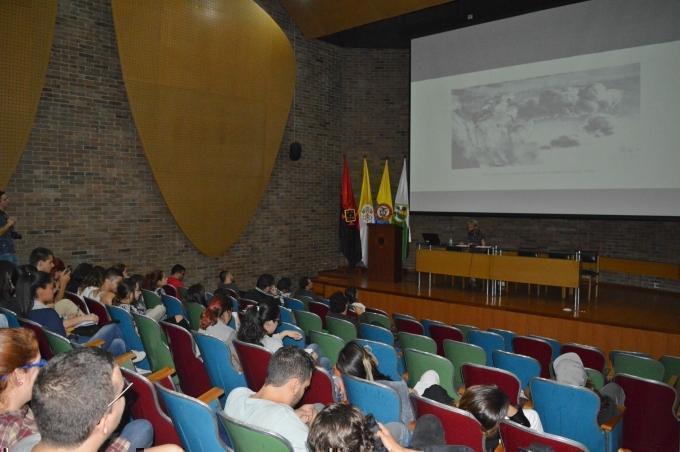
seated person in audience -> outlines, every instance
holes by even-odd
[[[16,290],[18,303],[26,309],[25,316],[42,324],[49,330],[55,326],[42,323],[44,320],[36,311],[44,309],[51,309],[54,293],[51,279],[47,273],[31,270],[26,270],[18,278]],[[104,348],[116,356],[124,354],[128,348],[123,340],[121,330],[114,322],[97,328],[95,334],[82,335],[78,334],[68,337],[76,342],[81,344],[94,339],[102,339],[105,343]],[[98,317],[94,314],[89,314],[62,320],[62,324],[67,333],[73,328],[78,332],[78,327],[87,322],[94,323],[98,322]],[[134,362],[141,361],[145,356],[144,351],[133,351],[135,355]],[[61,331],[52,331],[58,334]]]
[[[485,246],[486,244],[485,238],[480,229],[477,221],[473,219],[468,221],[467,226],[467,244],[477,246]]]
[[[346,288],[344,294],[347,299],[348,304],[350,309],[357,313],[360,317],[366,310],[365,305],[358,300],[356,287],[351,286]]]
[[[208,303],[206,308],[201,315],[199,332],[216,338],[222,341],[229,346],[232,365],[237,371],[241,372],[241,365],[238,356],[234,347],[233,342],[236,337],[236,330],[229,325],[232,315],[232,305],[230,301],[216,294]],[[234,317],[237,329],[238,329],[238,317]]]
[[[279,278],[277,285],[277,289],[278,293],[281,297],[290,298],[292,294],[292,282],[290,278],[286,277]]]
[[[142,288],[153,292],[160,296],[165,294],[163,288],[167,283],[167,278],[162,270],[155,270],[148,273],[144,276],[144,280],[142,282]]]
[[[161,320],[165,317],[166,311],[165,306],[161,304],[147,310],[143,300],[140,301],[141,289],[138,281],[132,278],[124,279],[118,286],[116,297],[114,297],[112,304],[121,308],[132,314],[145,315],[157,321]]]
[[[329,316],[351,322],[357,327],[360,321],[360,316],[366,311],[360,306],[354,307],[354,312],[358,315],[354,316],[347,315],[350,307],[350,306],[348,297],[343,293],[338,291],[338,292],[333,293],[329,299]]]
[[[100,266],[94,266],[90,272],[84,277],[81,283],[78,288],[77,294],[83,297],[92,298],[92,292],[98,291],[104,280],[104,273],[107,270]]]
[[[508,419],[525,426],[541,432],[544,430],[537,412],[531,409],[516,408],[511,405],[508,396],[495,385],[483,386],[468,386],[458,403],[458,408],[469,412],[481,423],[486,435],[485,448],[487,452],[493,452],[499,444],[499,425],[501,420]]]
[[[235,278],[232,272],[228,270],[222,270],[218,276],[218,285],[216,291],[223,287],[231,290],[235,291],[238,296],[242,293],[238,288],[235,282]]]
[[[54,357],[39,373],[34,383],[32,407],[39,433],[24,439],[16,446],[18,451],[96,451],[108,443],[107,451],[132,451],[150,446],[153,441],[153,429],[147,420],[136,420],[127,424],[118,438],[110,442],[109,438],[119,425],[125,409],[125,393],[129,388],[110,354],[95,348],[80,348]],[[145,450],[174,452],[183,450],[175,445],[164,445]],[[87,398],[83,400],[83,394],[87,394]]]
[[[54,257],[53,261],[54,265],[52,270],[50,274],[53,280],[55,288],[55,300],[60,300],[64,299],[64,295],[68,284],[70,282],[71,274],[71,270],[65,266],[64,262],[58,257]]]
[[[610,382],[602,387],[599,392],[594,388],[588,377],[581,359],[576,353],[570,352],[561,355],[553,361],[553,367],[556,381],[567,384],[589,388],[598,395],[600,399],[600,409],[598,413],[597,420],[598,424],[602,424],[606,423],[619,414],[617,405],[624,406],[625,400],[625,395],[622,387],[614,382]]]
[[[112,268],[114,268],[120,272],[123,276],[124,280],[130,277],[130,275],[128,271],[127,265],[123,263],[117,263],[112,266]]]
[[[323,302],[324,298],[312,291],[313,287],[313,281],[307,276],[303,276],[305,277],[300,278],[298,285],[298,291],[294,292],[292,298],[303,300],[301,299],[305,298],[310,299],[314,301]]]
[[[232,390],[227,399],[224,409],[225,414],[245,423],[280,434],[290,442],[295,452],[307,452],[308,426],[313,422],[318,409],[313,405],[303,405],[297,409],[293,409],[302,398],[311,381],[314,363],[311,357],[302,350],[292,347],[282,347],[272,355],[267,370],[267,376],[263,387],[256,393],[245,387]]]
[[[208,300],[206,300],[206,293],[205,288],[202,284],[198,283],[190,286],[187,290],[187,295],[185,300],[182,300],[186,303],[194,302],[199,304],[205,307]]]
[[[29,259],[29,264],[39,271],[44,272],[49,274],[51,272],[54,265],[54,255],[51,250],[43,247],[38,247],[33,250],[30,254]]]
[[[94,267],[88,263],[80,263],[75,267],[71,273],[69,282],[66,286],[67,291],[75,294],[79,294],[79,289],[82,283],[86,276],[90,274]]]
[[[104,272],[102,283],[98,290],[91,291],[91,298],[106,305],[111,305],[113,299],[116,295],[118,285],[123,280],[123,276],[121,272],[115,268],[111,267]]]
[[[243,297],[257,302],[266,301],[274,301],[280,304],[274,278],[271,274],[263,274],[258,277],[255,288],[245,293]]]
[[[407,449],[401,446],[394,438],[387,427],[375,422],[371,416],[365,416],[358,408],[345,404],[331,404],[318,413],[310,428],[307,442],[311,452],[345,451],[355,451],[368,452],[384,450],[391,452],[405,452],[419,450],[437,452],[473,452],[470,448],[463,446],[447,446],[441,421],[434,415],[428,414],[421,416],[418,420],[413,436],[411,448]]]
[[[169,276],[166,283],[167,284],[177,289],[185,287],[183,282],[184,276],[185,278],[186,271],[185,267],[179,264],[175,264],[172,268]]]

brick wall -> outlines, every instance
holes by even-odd
[[[404,50],[344,49],[320,42],[303,40],[277,0],[258,0],[291,38],[297,33],[296,139],[303,144],[303,158],[295,163],[288,159],[288,144],[294,139],[291,118],[263,200],[238,242],[221,258],[207,258],[196,251],[179,229],[160,196],[144,155],[125,96],[109,0],[59,0],[58,16],[47,79],[27,148],[7,189],[13,200],[9,212],[18,218],[17,228],[25,238],[16,244],[22,262],[34,246],[49,246],[70,264],[87,261],[105,265],[119,261],[128,263],[135,272],[168,267],[179,261],[189,269],[188,280],[205,282],[212,288],[220,268],[233,268],[242,287],[251,287],[257,275],[264,271],[294,277],[342,264],[337,241],[338,198],[342,153],[348,155],[357,202],[359,197],[361,156],[368,155],[374,197],[378,189],[384,156],[390,158],[392,187],[395,194],[403,158],[408,155],[409,101],[409,54]],[[598,248],[609,255],[674,262],[680,253],[680,222],[670,222],[532,219],[484,217],[479,220],[489,239],[506,245],[533,244]],[[452,216],[415,215],[411,220],[415,238],[423,231],[439,232],[446,238],[463,234],[464,218]],[[651,285],[658,281],[625,279],[634,284]],[[663,287],[680,291],[677,283],[661,282]]]

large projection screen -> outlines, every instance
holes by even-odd
[[[411,42],[411,83],[410,178],[412,211],[427,212],[643,216],[680,216],[680,0],[594,0],[415,39]]]

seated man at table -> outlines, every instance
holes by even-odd
[[[467,242],[469,245],[480,246],[485,246],[486,244],[485,238],[480,229],[477,221],[473,219],[468,221],[467,226]]]

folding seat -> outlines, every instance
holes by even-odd
[[[521,388],[524,389],[528,387],[531,378],[540,376],[541,367],[537,360],[531,357],[508,352],[500,350],[495,350],[493,353],[493,363],[496,368],[503,369],[512,373],[519,379]]]
[[[394,336],[390,330],[380,326],[376,325],[369,324],[363,323],[359,323],[358,333],[360,338],[384,343],[393,346],[395,345]]]
[[[436,345],[433,339],[424,335],[416,334],[400,331],[398,334],[399,344],[402,350],[409,348],[435,354],[437,351]]]
[[[622,373],[636,376],[641,378],[654,380],[659,382],[663,381],[665,370],[664,365],[658,361],[648,357],[623,353],[621,353],[616,355],[613,365],[616,374]]]
[[[166,313],[167,317],[173,317],[179,315],[183,316],[185,318],[189,318],[185,308],[182,301],[176,297],[168,294],[164,294],[160,296],[162,301],[166,309]]]
[[[342,377],[347,397],[350,403],[361,409],[364,414],[372,414],[378,422],[384,423],[395,422],[400,422],[401,418],[401,404],[399,396],[395,390],[385,385],[343,374]]]
[[[345,345],[345,342],[340,337],[320,331],[312,330],[309,336],[311,343],[316,343],[320,348],[324,356],[329,359],[331,366],[335,366],[340,352]]]
[[[105,305],[102,303],[93,299],[87,297],[83,297],[90,313],[97,315],[98,319],[98,324],[102,326],[111,323],[111,319],[109,315]]]
[[[366,311],[362,316],[361,322],[367,324],[378,325],[391,331],[393,324],[391,318],[383,312],[372,312],[368,307]]]
[[[554,361],[561,353],[561,343],[555,339],[547,337],[536,335],[531,334],[527,336],[530,337],[541,339],[545,341],[550,345],[551,349],[551,361]]]
[[[439,418],[444,428],[445,438],[447,444],[452,444],[466,446],[472,449],[476,452],[482,452],[485,450],[484,446],[485,436],[482,426],[473,415],[463,410],[458,409],[412,393],[410,397],[416,413],[418,417],[422,416],[426,414],[431,414]]]
[[[145,289],[142,289],[142,293],[143,299],[147,309],[151,309],[157,306],[163,304],[160,297],[156,292]]]
[[[460,342],[446,339],[444,342],[444,355],[452,364],[454,368],[454,386],[456,389],[462,387],[463,385],[461,370],[462,365],[466,363],[473,363],[485,365],[486,361],[486,353],[482,348],[473,344],[469,344],[464,342]]]
[[[486,357],[486,365],[491,366],[493,362],[492,359],[493,350],[505,350],[505,341],[503,336],[493,332],[478,330],[473,330],[468,332],[467,341],[471,344],[478,345],[485,351]]]
[[[542,433],[508,420],[503,420],[500,424],[500,434],[505,452],[522,452],[530,450],[537,445],[548,446],[552,452],[588,452],[588,449],[582,444],[567,438],[547,433]]]
[[[665,371],[664,374],[663,381],[670,384],[675,376],[676,384],[680,381],[680,356],[663,355],[659,360],[664,366]]]
[[[247,386],[246,380],[244,374],[236,370],[232,364],[231,350],[223,341],[208,335],[194,331],[193,336],[200,351],[208,375],[212,386],[221,388],[224,392],[225,398],[234,388]]]
[[[350,342],[358,337],[356,326],[351,322],[347,320],[336,318],[331,316],[327,316],[326,321],[326,325],[329,333],[339,337],[346,343]]]
[[[283,331],[290,330],[298,332],[301,336],[301,338],[296,340],[289,336],[285,337],[282,341],[284,346],[293,346],[299,348],[306,348],[306,336],[303,330],[299,327],[297,325],[284,322],[279,322],[275,333],[279,333]]]
[[[366,348],[375,356],[378,361],[378,370],[384,375],[395,381],[402,379],[399,363],[401,360],[393,346],[380,342],[373,341],[365,339],[355,339],[354,342]]]
[[[290,324],[296,325],[296,321],[293,313],[291,309],[287,308],[288,307],[281,306],[280,309],[280,322],[284,322]]]
[[[323,331],[323,323],[321,319],[317,314],[307,311],[299,310],[295,310],[294,313],[296,320],[297,324],[304,332],[306,336],[309,336],[311,330]]]
[[[322,323],[322,328],[325,329],[326,327],[326,317],[329,312],[329,308],[326,304],[313,301],[308,302],[308,310],[313,313],[317,315],[321,319]]]
[[[489,328],[487,331],[495,333],[501,335],[504,339],[505,347],[505,351],[510,352],[514,352],[512,342],[517,333],[508,330],[496,328]]]
[[[239,360],[242,366],[245,379],[249,388],[256,392],[263,386],[266,378],[268,365],[271,358],[271,353],[262,346],[243,342],[234,339],[234,346],[239,356]]]
[[[293,452],[293,448],[289,441],[280,435],[239,421],[227,415],[221,411],[217,413],[219,420],[227,432],[232,443],[234,451],[256,451],[279,452]]]
[[[467,341],[468,333],[473,330],[479,330],[479,328],[475,326],[466,324],[454,323],[453,326],[457,328],[463,333],[465,341]]]
[[[191,333],[179,326],[162,321],[160,324],[166,334],[177,374],[182,392],[193,397],[197,397],[209,390],[213,386],[211,382],[205,367],[203,361],[194,354],[196,349]]]
[[[298,405],[311,404],[320,403],[324,405],[328,405],[335,402],[333,380],[329,372],[322,368],[323,367],[316,366],[313,371],[309,387],[307,389]]]
[[[146,316],[132,313],[136,325],[149,361],[151,369],[154,372],[166,367],[175,369],[175,365],[168,344],[167,339],[159,324],[153,319]]]
[[[307,310],[307,308],[304,302],[300,300],[296,299],[289,298],[285,298],[284,301],[284,306],[293,311],[302,310]]]
[[[194,302],[189,302],[185,304],[185,305],[188,316],[188,320],[192,330],[197,331],[200,329],[200,320],[205,308],[204,306],[198,303]]]
[[[239,298],[239,312],[243,312],[248,308],[253,306],[257,306],[258,303],[256,301],[244,298]]]
[[[83,313],[88,314],[90,313],[88,308],[87,305],[82,297],[74,293],[65,290],[64,297],[67,299],[71,301],[78,306]]]
[[[405,349],[404,354],[408,376],[408,381],[409,387],[413,388],[425,372],[429,370],[433,370],[437,372],[440,380],[439,385],[443,387],[451,398],[458,399],[459,396],[454,387],[454,368],[452,363],[445,358],[435,354],[413,349]]]
[[[606,359],[604,353],[596,347],[574,343],[566,343],[561,348],[561,354],[572,352],[578,355],[583,363],[584,367],[596,370],[604,374],[606,367]]]
[[[411,316],[404,314],[398,314],[394,313],[392,317],[397,331],[420,335],[424,335],[425,333],[423,325],[417,320]]]
[[[176,298],[179,297],[179,294],[177,290],[174,286],[166,284],[162,288],[165,293]]]
[[[550,344],[545,340],[537,337],[521,336],[516,336],[513,340],[513,345],[515,353],[531,357],[537,360],[541,366],[541,377],[546,378],[550,378],[550,364],[552,361],[552,356],[553,350]]]
[[[117,322],[122,334],[124,340],[130,350],[145,350],[141,338],[138,333],[132,316],[128,311],[116,306],[106,306],[107,310],[112,319]],[[147,370],[151,369],[148,358],[144,358],[141,362],[136,363],[136,367]]]
[[[430,333],[430,327],[433,325],[442,325],[447,326],[447,324],[441,321],[432,319],[421,319],[420,322],[424,329],[424,333],[423,334],[427,336],[432,337]]]
[[[517,406],[519,402],[519,396],[521,384],[518,378],[513,374],[505,370],[476,364],[467,363],[462,366],[461,371],[464,384],[467,387],[478,385],[496,385],[503,392],[507,395],[512,405]]]
[[[38,343],[39,349],[42,359],[50,360],[54,355],[47,337],[41,325],[36,322],[26,319],[18,317],[18,321],[21,327],[29,329],[33,331],[36,337]]]
[[[444,357],[444,351],[443,344],[445,339],[453,340],[463,342],[464,340],[464,335],[458,328],[444,324],[432,324],[429,328],[429,335],[435,342],[437,346],[437,354]]]
[[[2,307],[0,307],[0,313],[4,314],[7,319],[9,328],[18,328],[22,326],[19,323],[17,315],[12,311],[9,309]]]

